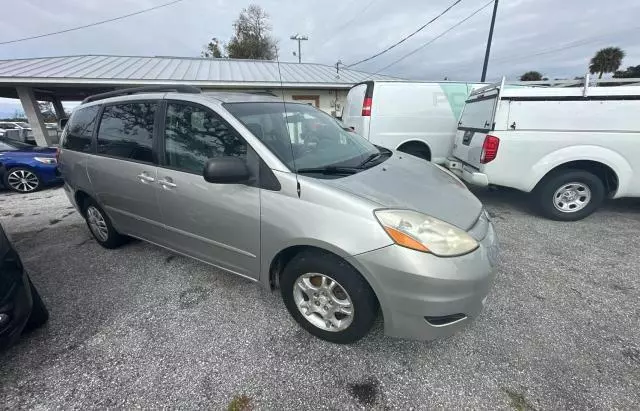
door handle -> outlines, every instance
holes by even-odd
[[[170,178],[166,178],[164,179],[158,180],[158,182],[163,188],[168,189],[174,188],[178,186],[176,184],[172,182]]]
[[[155,178],[150,176],[145,172],[143,172],[137,176],[141,182],[145,183],[150,182],[154,182],[155,180]]]

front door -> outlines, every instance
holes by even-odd
[[[156,101],[145,101],[114,104],[105,106],[98,125],[96,155],[88,159],[87,168],[97,199],[112,220],[116,229],[121,232],[155,242],[160,242],[163,233],[159,206],[157,200],[157,193],[159,186],[156,181],[157,168],[153,160],[154,120],[160,103]]]
[[[176,250],[244,276],[257,279],[259,271],[260,235],[260,189],[251,185],[239,184],[214,184],[206,182],[202,176],[204,165],[208,158],[223,156],[241,157],[247,160],[250,170],[258,161],[256,155],[234,129],[213,111],[203,106],[182,102],[168,101],[162,135],[164,135],[164,154],[158,169],[159,203],[168,234],[167,239],[168,245]]]

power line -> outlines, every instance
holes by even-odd
[[[368,10],[377,0],[371,0],[368,4],[357,13],[352,18],[342,25],[335,29],[332,35],[333,38],[337,33],[338,33],[348,26]]]
[[[185,0],[175,0],[170,2],[132,13],[109,19],[96,22],[81,26],[71,28],[54,32],[17,39],[1,42],[0,41],[0,45],[10,44],[19,42],[41,38],[50,36],[69,32],[78,30],[103,24],[123,19],[165,7],[184,1]]]
[[[358,18],[362,16],[377,0],[371,0],[368,4],[357,13],[349,20],[345,23],[330,31],[330,36],[324,41],[320,47],[323,47],[339,33],[347,27]]]
[[[600,41],[600,39],[608,37],[612,35],[636,30],[640,29],[640,25],[635,27],[627,28],[600,35],[588,37],[562,44],[556,47],[541,50],[531,54],[495,59],[492,60],[493,63],[501,63],[530,58],[548,54],[551,54],[569,49]],[[457,67],[453,72],[455,73],[460,72],[476,63],[470,63]]]
[[[458,4],[463,0],[457,0],[444,10],[444,11],[410,34],[399,41],[390,46],[383,50],[369,57],[347,66],[348,67],[352,67],[377,57],[387,52],[415,35],[421,31],[429,25],[441,17]]]
[[[384,67],[378,70],[370,76],[378,74],[403,60],[413,55],[426,47],[445,35],[465,22],[493,3],[494,0],[491,0],[485,4],[470,15],[457,23],[451,27],[434,38],[423,44],[419,47],[408,53]]]

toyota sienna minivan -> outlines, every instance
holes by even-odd
[[[97,242],[108,249],[120,246],[128,236],[141,239],[275,289],[279,288],[287,309],[300,326],[319,338],[337,343],[352,343],[367,334],[381,309],[386,335],[404,338],[431,339],[448,335],[463,327],[481,312],[491,285],[498,246],[492,223],[479,200],[450,172],[407,154],[379,147],[340,126],[332,117],[306,104],[289,103],[275,97],[238,93],[201,93],[198,89],[183,86],[170,89],[158,87],[122,90],[89,97],[75,109],[63,132],[58,161],[68,197],[83,216]]]

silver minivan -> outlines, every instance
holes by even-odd
[[[272,289],[279,288],[287,309],[300,326],[319,338],[338,343],[352,343],[367,334],[381,310],[387,335],[405,338],[428,339],[446,336],[463,327],[481,312],[490,288],[498,248],[493,226],[480,201],[452,174],[435,165],[403,153],[378,147],[343,127],[330,116],[308,105],[286,102],[274,97],[237,93],[202,93],[190,87],[177,87],[170,91],[157,88],[128,89],[90,97],[75,109],[63,133],[59,161],[67,195],[85,219],[96,241],[108,249],[121,245],[127,237],[139,238],[254,281]]]

